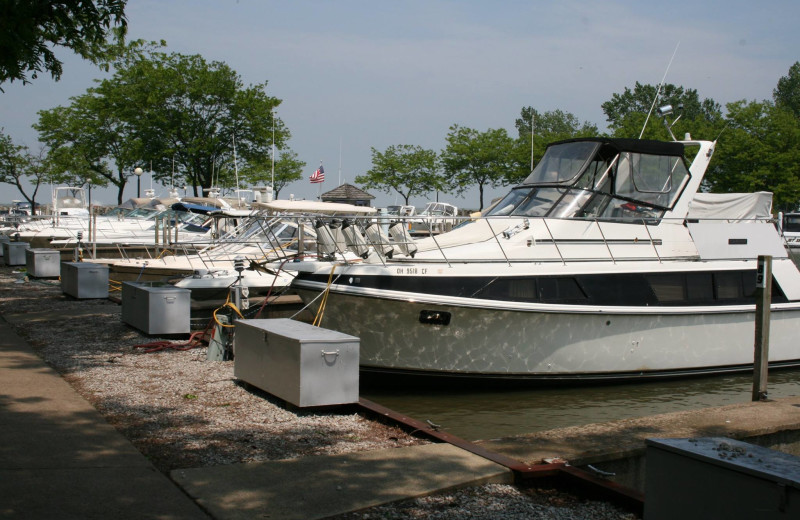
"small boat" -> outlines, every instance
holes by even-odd
[[[800,273],[789,257],[771,216],[771,193],[708,195],[698,192],[717,143],[688,138],[670,142],[628,139],[595,138],[575,139],[550,144],[535,170],[483,216],[465,219],[451,231],[418,240],[404,254],[393,239],[357,262],[340,259],[291,263],[297,274],[291,286],[318,315],[319,325],[359,337],[362,369],[419,375],[557,382],[636,380],[752,370],[757,256],[773,257],[770,352],[770,366],[800,366],[800,348],[794,336],[800,328]],[[386,244],[393,252],[383,255]]]
[[[409,224],[409,232],[412,236],[423,237],[450,231],[457,223],[458,208],[452,204],[441,202],[429,202],[424,209],[413,218],[408,220]]]

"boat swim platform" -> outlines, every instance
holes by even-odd
[[[643,489],[645,438],[729,437],[796,454],[800,449],[800,397],[737,404],[544,431],[538,433],[471,443],[478,449],[468,449],[445,443],[294,459],[175,470],[168,476],[161,473],[86,401],[35,354],[29,345],[15,333],[11,324],[34,326],[48,322],[48,312],[6,314],[0,320],[0,422],[6,426],[0,430],[0,515],[4,518],[140,518],[144,517],[237,519],[242,518],[322,518],[391,502],[489,482],[512,482],[516,475],[506,466],[490,459],[504,458],[532,464],[553,458],[575,467],[596,467],[608,480],[633,489]],[[86,314],[119,314],[119,306],[107,304],[80,306]],[[482,450],[498,455],[490,458],[476,454]]]

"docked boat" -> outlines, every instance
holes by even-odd
[[[771,193],[708,195],[698,191],[717,143],[688,139],[670,142],[605,138],[573,139],[552,144],[528,178],[513,189],[483,217],[467,219],[447,233],[404,244],[396,235],[384,245],[369,241],[371,252],[358,261],[337,260],[293,263],[288,267],[298,271],[292,286],[316,313],[319,325],[359,337],[362,369],[421,375],[561,381],[611,381],[752,370],[753,358],[757,256],[773,256],[770,351],[770,366],[800,366],[800,346],[794,337],[800,327],[800,274],[789,257],[771,216]]]

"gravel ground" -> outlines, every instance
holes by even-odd
[[[160,340],[142,334],[120,322],[120,306],[108,300],[75,300],[62,294],[58,281],[28,279],[23,270],[2,266],[0,270],[0,312],[48,363],[85,397],[159,469],[165,473],[175,469],[361,451],[414,445],[428,442],[397,428],[354,413],[339,410],[328,412],[297,410],[262,392],[239,384],[233,375],[233,362],[207,362],[205,347],[188,350],[169,349],[148,353],[138,345]],[[343,519],[405,518],[600,519],[632,519],[637,518],[606,503],[585,501],[570,495],[547,490],[526,489],[505,485],[488,485],[397,503],[339,517]]]

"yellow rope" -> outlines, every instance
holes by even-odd
[[[329,275],[329,278],[321,300],[320,305],[312,325],[317,327],[321,326],[321,322],[323,317],[333,279],[333,275],[337,264],[334,264]]]
[[[123,290],[122,289],[122,282],[120,281],[114,280],[109,278],[109,291],[114,292]]]
[[[225,307],[229,307],[233,309],[236,314],[241,318],[244,319],[244,317],[238,308],[230,301],[226,301],[224,305],[219,308],[214,310],[213,314],[213,318],[215,322],[219,325],[223,327],[229,328],[233,328],[236,326],[233,324],[225,324],[219,321],[217,317],[217,312],[225,308]]]

